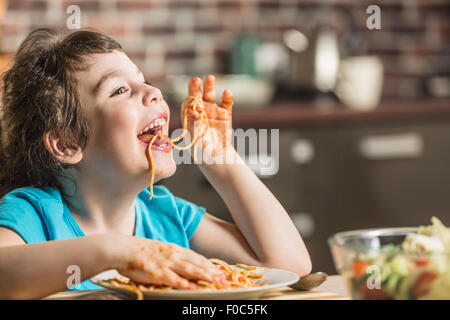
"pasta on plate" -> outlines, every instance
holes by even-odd
[[[256,267],[238,263],[235,267],[230,265],[221,259],[211,258],[210,261],[223,271],[230,284],[229,286],[214,284],[207,281],[199,280],[195,282],[201,286],[199,288],[193,290],[217,290],[236,289],[267,286],[264,282],[259,279],[264,279],[264,275],[260,273],[255,273]],[[142,284],[136,283],[124,277],[101,281],[101,282],[106,283],[114,287],[128,290],[134,292],[137,296],[137,300],[142,300],[144,296],[143,292],[150,292],[178,290],[168,286]]]

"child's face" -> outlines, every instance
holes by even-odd
[[[81,102],[90,128],[90,136],[88,144],[83,155],[84,163],[106,170],[110,168],[123,174],[141,179],[148,179],[149,166],[146,154],[149,139],[143,139],[140,134],[142,130],[151,124],[162,123],[162,133],[167,136],[170,111],[159,89],[146,84],[142,74],[133,62],[123,52],[116,51],[106,54],[96,54],[86,59],[89,65],[88,70],[76,73]],[[176,168],[170,144],[160,143],[160,147],[152,146],[152,152],[155,170],[155,179],[165,178],[173,174]]]

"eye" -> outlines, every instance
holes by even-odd
[[[147,85],[151,86],[151,83],[146,80],[143,82]]]
[[[115,97],[114,96],[122,94],[128,91],[129,90],[124,87],[121,87],[114,92],[113,93],[111,96],[111,97]]]

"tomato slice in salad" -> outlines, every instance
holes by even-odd
[[[430,287],[431,282],[438,276],[436,273],[426,271],[426,272],[421,273],[416,280],[414,286],[413,290],[415,297],[418,297],[427,293]]]
[[[375,289],[369,289],[366,283],[362,283],[359,287],[359,291],[360,293],[364,299],[375,300],[388,300],[392,299],[392,298],[389,293],[382,289],[378,289],[374,288]]]
[[[366,261],[355,261],[352,266],[353,274],[355,278],[358,278],[365,274],[365,273],[367,269],[370,265],[370,263]]]
[[[427,266],[426,265],[428,264],[429,260],[427,257],[418,257],[420,258],[416,259],[415,263],[417,267]]]

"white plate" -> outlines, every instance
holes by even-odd
[[[144,299],[153,300],[158,299],[171,300],[175,299],[180,300],[227,300],[250,299],[258,298],[269,291],[296,283],[299,279],[298,275],[292,272],[284,270],[267,268],[260,267],[252,272],[261,273],[265,276],[260,279],[255,279],[255,282],[261,282],[266,284],[265,286],[236,289],[206,290],[178,290],[160,291],[156,290],[147,292],[143,292]],[[99,280],[97,283],[102,286],[109,289],[120,292],[131,298],[136,298],[136,294],[133,292],[124,288],[119,288],[115,287],[108,282]]]

